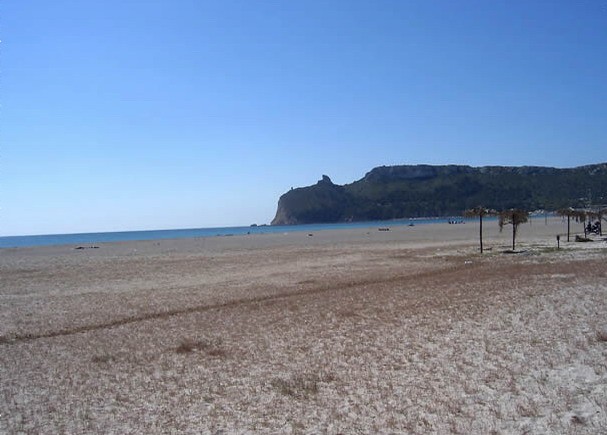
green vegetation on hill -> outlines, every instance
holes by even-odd
[[[374,168],[361,179],[345,186],[334,185],[326,175],[315,185],[291,190],[281,196],[273,225],[395,219],[412,217],[461,215],[463,211],[481,204],[485,207],[499,210],[513,208],[532,210],[541,209],[552,210],[572,206],[584,206],[591,191],[594,199],[598,199],[607,193],[607,163],[563,169],[543,167],[510,167],[490,166],[477,168],[457,165],[438,166],[422,165],[409,165]]]

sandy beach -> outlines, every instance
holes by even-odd
[[[566,225],[561,218],[540,219],[520,226],[516,253],[504,253],[512,243],[510,226],[500,233],[496,222],[485,222],[485,254],[478,254],[478,224],[395,226],[388,231],[365,229],[98,244],[96,249],[75,249],[72,245],[0,250],[0,433],[606,433],[607,425],[607,242],[598,237],[591,243],[566,242]],[[556,251],[556,235],[561,233],[561,249]]]

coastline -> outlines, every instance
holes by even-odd
[[[438,222],[447,222],[448,217],[418,218],[377,221],[344,222],[291,225],[254,225],[243,227],[219,227],[152,230],[145,230],[56,234],[47,234],[12,236],[0,236],[0,249],[5,248],[78,244],[89,244],[109,242],[117,242],[151,240],[163,240],[208,237],[220,237],[263,234],[268,234],[350,229],[371,228],[389,225],[398,226],[414,223],[419,224],[434,224]]]
[[[7,249],[38,248],[46,246],[80,246],[84,248],[96,245],[112,243],[135,243],[147,241],[154,242],[169,242],[177,240],[223,238],[228,237],[285,235],[292,233],[308,234],[313,233],[319,233],[330,234],[335,231],[349,231],[348,236],[363,231],[367,232],[374,231],[380,228],[388,228],[398,231],[405,227],[421,225],[445,225],[453,218],[445,217],[437,218],[416,218],[381,221],[325,224],[312,224],[285,226],[229,227],[190,229],[160,230],[125,231],[97,233],[81,233],[19,236],[8,236],[0,237],[0,252]],[[463,224],[478,225],[477,221],[473,219],[456,218]],[[485,225],[489,226],[497,219],[489,217],[485,219]],[[543,223],[545,217],[531,217],[532,221]],[[561,217],[550,216],[551,226]]]

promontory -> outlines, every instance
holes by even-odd
[[[281,225],[399,219],[404,218],[454,216],[460,215],[465,209],[480,205],[495,209],[522,208],[528,210],[554,210],[565,207],[583,207],[595,202],[607,203],[607,162],[571,168],[559,168],[532,166],[511,167],[507,166],[494,166],[474,167],[462,165],[408,165],[376,167],[359,180],[343,185],[334,184],[326,174],[314,185],[290,190],[280,197],[276,214],[271,225]]]

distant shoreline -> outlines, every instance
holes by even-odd
[[[9,248],[99,243],[129,241],[159,240],[208,237],[221,237],[241,235],[268,234],[314,231],[352,229],[357,228],[369,228],[390,225],[408,225],[412,220],[417,224],[425,224],[446,223],[455,217],[430,217],[428,218],[405,218],[396,220],[359,222],[325,223],[294,225],[267,225],[232,227],[197,228],[187,229],[147,230],[58,234],[15,236],[8,236],[0,237],[0,249]]]
[[[426,225],[449,224],[449,220],[456,220],[474,225],[477,219],[468,219],[460,217],[437,217],[433,218],[417,218],[379,221],[341,223],[274,226],[206,228],[190,229],[155,230],[109,232],[61,234],[0,237],[0,250],[20,248],[31,248],[47,246],[70,246],[86,248],[99,244],[122,242],[135,242],[156,241],[178,239],[225,239],[233,236],[242,237],[267,235],[302,234],[306,235],[321,232],[333,231],[340,232],[349,230],[373,229],[390,227],[399,228],[408,228],[412,222],[416,225]],[[544,220],[544,215],[536,215],[533,220]],[[487,218],[489,222],[496,218]],[[555,219],[550,213],[548,217]]]

